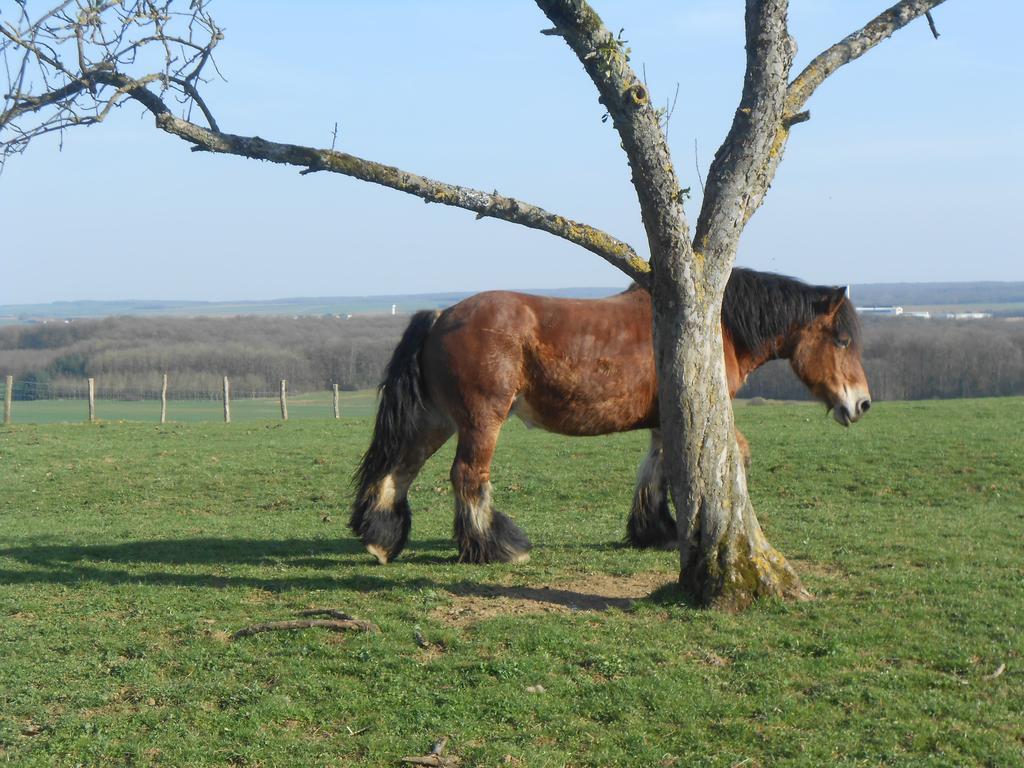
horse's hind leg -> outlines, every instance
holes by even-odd
[[[662,442],[660,430],[651,430],[651,441],[649,450],[639,468],[631,511],[627,524],[627,540],[632,546],[640,548],[658,548],[673,549],[677,547],[677,533],[676,524],[669,507],[668,483],[663,470]]]
[[[403,447],[396,465],[367,487],[361,489],[352,515],[351,526],[360,537],[369,553],[373,554],[382,565],[398,557],[406,545],[411,527],[411,513],[407,496],[409,488],[427,460],[446,442],[454,430],[448,425],[421,423],[416,431],[416,436]]]
[[[491,502],[490,466],[497,440],[500,424],[489,427],[460,429],[455,461],[451,470],[451,480],[454,488],[456,511],[454,529],[460,561],[482,564],[492,562],[524,562],[529,558],[530,542],[526,535],[510,518],[493,508]]]
[[[750,446],[747,440],[737,427],[735,429],[735,435],[740,452],[744,462],[745,467],[749,469],[751,462]]]

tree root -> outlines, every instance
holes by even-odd
[[[251,625],[240,629],[231,635],[231,641],[263,632],[294,630],[312,628],[322,628],[337,632],[349,631],[380,632],[379,627],[371,622],[354,618],[348,614],[336,609],[310,609],[301,611],[295,615],[302,616],[328,616],[333,617],[328,619],[300,619],[268,622]]]

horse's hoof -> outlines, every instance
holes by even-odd
[[[678,540],[674,535],[670,536],[650,536],[638,537],[627,534],[625,542],[626,546],[636,549],[648,549],[666,551],[678,550]]]
[[[526,551],[501,552],[489,554],[479,551],[471,552],[460,552],[457,562],[478,565],[488,565],[494,563],[520,564],[525,563],[530,560],[530,553]]]
[[[386,550],[379,546],[374,544],[369,544],[364,548],[375,557],[380,565],[386,565],[389,561],[390,557],[390,553]]]

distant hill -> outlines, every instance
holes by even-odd
[[[393,304],[399,314],[409,314],[417,310],[448,307],[474,292],[459,292],[398,295],[293,298],[253,301],[227,301],[217,302],[169,300],[64,301],[41,304],[0,305],[0,324],[14,324],[46,320],[82,319],[123,316],[217,317],[243,315],[274,315],[311,316],[361,314],[390,314]],[[522,289],[527,293],[578,298],[597,298],[620,292],[624,288],[606,287],[559,288],[555,289]]]
[[[409,314],[417,310],[448,307],[474,292],[448,292],[398,295],[289,298],[255,301],[222,301],[216,302],[172,300],[64,301],[44,304],[0,305],[0,326],[48,320],[84,319],[118,316],[188,317],[218,317],[244,315],[307,316],[389,314],[394,304],[398,314]],[[955,283],[890,283],[856,284],[851,287],[851,296],[858,306],[890,306],[932,308],[961,306],[975,310],[984,309],[1000,314],[1024,315],[1024,282],[959,282]],[[528,293],[579,298],[596,298],[620,292],[622,287],[570,288],[555,289],[522,289]]]
[[[1014,304],[1024,304],[1024,282],[991,282],[902,283],[876,283],[851,286],[851,297],[858,306],[889,306],[893,305],[912,306],[962,305],[983,306],[995,308],[999,305]]]

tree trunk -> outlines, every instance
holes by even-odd
[[[653,326],[665,468],[677,512],[681,559],[680,583],[696,603],[738,611],[760,596],[803,597],[807,595],[794,571],[764,538],[748,497],[742,458],[735,439],[724,362],[719,311],[742,229],[767,179],[765,164],[776,139],[792,51],[785,23],[787,0],[748,0],[746,18],[748,66],[741,103],[728,136],[709,169],[707,189],[695,237],[690,239],[679,178],[675,174],[658,114],[651,108],[648,90],[629,65],[624,42],[611,34],[584,0],[536,0],[594,80],[627,154],[651,253]]]
[[[677,514],[680,551],[680,585],[695,603],[738,612],[761,596],[806,600],[810,596],[785,558],[766,541],[748,496],[743,458],[736,442],[732,410],[725,371],[720,321],[721,303],[729,269],[716,269],[714,274],[696,275],[682,260],[662,257],[654,259],[655,271],[652,296],[655,349],[659,379],[659,399],[665,468]]]

